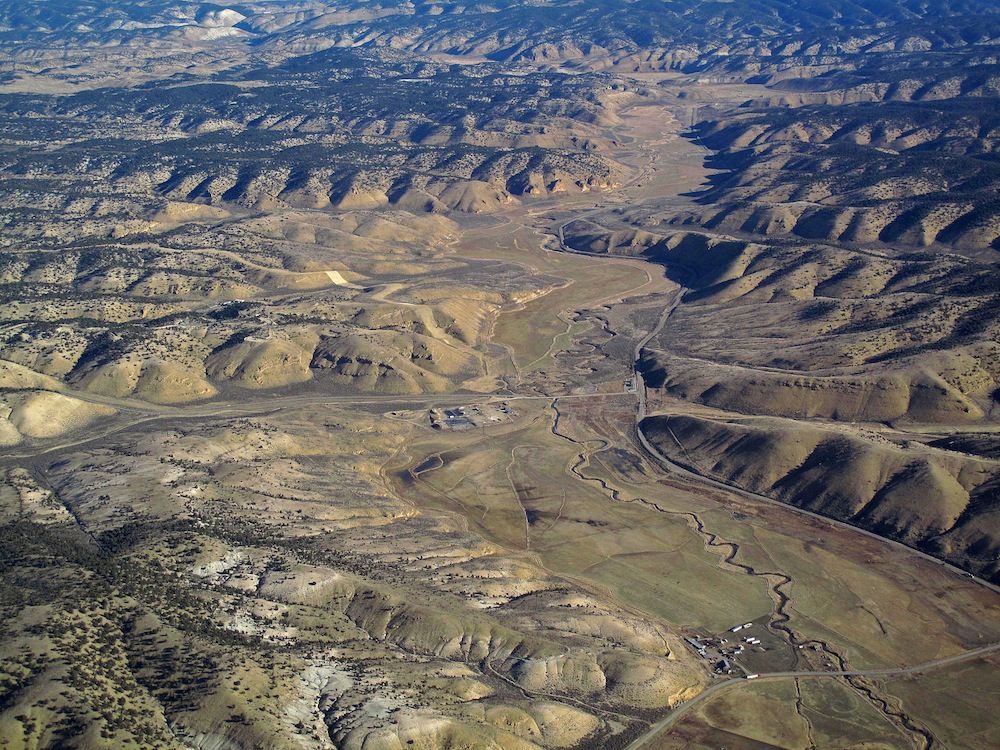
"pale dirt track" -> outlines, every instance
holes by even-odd
[[[920,674],[961,663],[1000,651],[1000,643],[995,643],[946,658],[932,661],[906,668],[877,670],[853,671],[810,671],[763,673],[750,682],[744,678],[727,680],[713,684],[693,699],[682,704],[675,709],[628,745],[625,750],[637,750],[647,745],[657,737],[671,728],[675,723],[692,710],[710,698],[722,692],[756,682],[777,681],[785,679],[810,679],[856,677],[900,677]]]
[[[638,403],[635,426],[636,437],[651,459],[672,475],[737,496],[748,502],[765,504],[858,533],[927,560],[999,594],[1000,588],[920,551],[843,522],[782,503],[767,496],[738,488],[663,456],[644,435],[639,425],[647,414],[645,384],[638,372],[636,394],[450,394],[333,396],[314,395],[280,396],[242,401],[218,401],[180,406],[162,406],[130,399],[116,399],[68,389],[62,392],[85,401],[116,407],[124,412],[118,421],[105,427],[103,432],[45,444],[0,456],[0,465],[48,458],[63,451],[80,449],[101,443],[112,435],[152,423],[174,420],[210,420],[265,414],[280,410],[322,406],[379,405],[389,410],[501,400],[543,400],[620,398],[636,396]],[[755,681],[860,677],[894,677],[916,675],[972,660],[1000,651],[1000,643],[993,643],[941,659],[899,669],[781,672],[761,674]],[[643,748],[698,706],[719,693],[745,685],[746,679],[732,679],[714,683],[696,697],[678,706],[631,743],[628,750]],[[652,179],[655,168],[663,168],[658,146],[674,143],[663,133],[664,141],[649,140],[640,150],[650,162],[619,188],[619,194],[604,203],[619,205],[629,200],[629,191],[635,190],[641,181]],[[652,329],[635,342],[633,361],[637,363],[644,348],[661,332],[680,303],[685,289],[678,286]],[[542,245],[542,258],[552,252],[578,253],[564,244],[564,227],[571,222],[611,211],[608,205],[586,208],[554,226],[557,249]],[[646,270],[647,282],[626,294],[640,293],[662,269],[639,259],[611,258],[597,254],[602,263],[640,265]],[[536,232],[529,215],[506,217],[511,224]],[[388,283],[370,299],[384,301],[397,287]],[[677,184],[677,193],[697,185],[689,173]],[[586,583],[549,571],[554,575],[579,584]],[[692,154],[704,152],[698,146]],[[512,450],[511,464],[517,459]],[[328,279],[336,285],[340,280]],[[564,700],[564,696],[548,696]],[[526,549],[528,536],[526,519]]]

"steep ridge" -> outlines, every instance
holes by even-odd
[[[995,5],[984,0],[949,0],[931,5],[913,0],[896,0],[870,7],[846,0],[830,0],[807,7],[778,0],[763,0],[736,12],[727,4],[682,0],[668,5],[652,0],[586,0],[582,3],[569,0],[540,4],[524,0],[471,4],[449,0],[420,0],[410,3],[371,3],[360,0],[305,0],[290,8],[275,0],[240,3],[237,8],[148,0],[121,8],[112,3],[98,2],[79,6],[30,0],[0,14],[4,26],[21,32],[8,43],[12,54],[27,63],[51,62],[45,46],[52,36],[72,41],[76,56],[93,61],[96,50],[137,45],[139,38],[166,57],[179,42],[201,48],[207,60],[215,61],[219,45],[228,48],[228,56],[263,46],[266,55],[311,52],[335,46],[372,46],[423,53],[441,53],[547,65],[575,65],[589,69],[618,66],[624,69],[697,71],[738,61],[820,59],[863,52],[882,53],[943,50],[996,39],[997,17]],[[143,56],[132,56],[128,64],[143,69]]]
[[[607,145],[602,127],[614,121],[616,108],[642,89],[620,78],[588,79],[526,71],[512,77],[497,67],[485,68],[396,60],[356,50],[332,50],[274,66],[244,69],[217,82],[135,87],[125,95],[110,90],[88,91],[69,96],[21,95],[4,98],[0,127],[27,147],[3,154],[3,169],[12,177],[0,202],[13,208],[30,202],[50,209],[49,222],[72,224],[116,219],[118,235],[149,230],[148,218],[167,200],[258,210],[293,207],[353,210],[393,205],[412,211],[493,212],[522,196],[610,188],[622,180],[623,168],[600,154]],[[39,216],[25,216],[19,224],[24,237],[55,230],[39,227]],[[227,147],[234,137],[241,141],[237,151]],[[55,139],[61,146],[51,153],[47,146]],[[100,151],[92,148],[95,139],[104,142]]]
[[[997,647],[995,589],[940,562],[1000,581],[996,404],[1000,403],[997,169],[1000,13],[993,0],[855,0],[723,2],[686,0],[251,0],[231,5],[170,0],[0,1],[0,446],[13,449],[0,460],[0,744],[22,747],[584,750],[656,744],[678,705],[728,687],[805,723],[804,748],[825,721],[837,747],[992,745],[988,697],[996,675],[975,661]],[[793,745],[773,732],[760,740],[716,733],[704,746]],[[768,502],[739,488],[862,527],[870,535]],[[921,705],[881,678],[914,676]],[[575,257],[555,250],[639,257],[662,265]],[[753,700],[733,711],[778,726]],[[727,635],[737,617],[765,640]],[[815,704],[804,700],[800,674],[816,678]],[[719,642],[718,658],[707,658],[698,638]]]
[[[993,522],[992,501],[1000,475],[1000,466],[992,462],[944,451],[929,450],[918,444],[900,446],[872,432],[852,432],[771,419],[737,421],[681,416],[651,416],[641,424],[644,433],[665,455],[729,483],[814,511],[845,520],[941,556],[994,581],[1000,574],[997,562],[998,542]]]

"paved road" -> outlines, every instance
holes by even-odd
[[[170,420],[207,419],[247,416],[307,406],[380,404],[392,408],[403,409],[418,406],[464,404],[495,400],[546,400],[621,396],[625,394],[427,394],[408,396],[335,396],[313,395],[283,396],[240,402],[219,402],[182,406],[164,406],[128,399],[118,399],[75,391],[66,394],[94,403],[112,406],[137,418],[112,425],[100,434],[61,443],[44,445],[20,454],[7,454],[0,458],[0,464],[27,459],[35,459],[66,450],[80,448],[105,440],[108,436],[147,423]],[[666,457],[645,437],[640,424],[647,415],[646,389],[642,375],[636,370],[636,434],[645,450],[673,474],[744,497],[756,502],[762,502],[864,535],[930,561],[1000,594],[1000,587],[972,576],[958,568],[912,548],[844,522],[805,510],[705,475],[694,468]],[[876,670],[779,672],[760,674],[755,681],[773,681],[785,679],[818,679],[852,677],[887,677],[911,675],[942,668],[1000,651],[1000,643],[994,643],[945,658],[905,668]],[[642,748],[693,709],[716,694],[745,684],[747,679],[731,679],[714,683],[693,699],[677,707],[628,746],[628,750]],[[645,347],[662,331],[687,290],[680,286],[654,326],[634,347],[633,362],[637,364]],[[566,245],[563,231],[569,223],[612,211],[615,206],[606,205],[579,213],[556,228],[559,251],[604,258],[615,258],[610,254],[582,252]],[[646,175],[641,173],[629,182],[634,182]]]
[[[638,440],[648,453],[673,474],[755,501],[764,503],[869,537],[933,563],[999,594],[1000,587],[947,562],[912,547],[835,518],[812,512],[704,474],[695,467],[669,458],[650,442],[642,431],[641,424],[647,415],[647,406],[645,381],[638,369],[642,351],[655,336],[664,328],[673,312],[678,308],[687,289],[681,286],[660,317],[656,325],[649,333],[636,343],[633,354],[635,365],[635,381],[639,401],[635,427]],[[571,252],[572,248],[564,248]]]
[[[261,415],[281,410],[308,406],[381,404],[400,409],[433,405],[467,404],[485,398],[474,394],[425,394],[409,396],[346,396],[312,395],[277,397],[237,402],[210,402],[202,404],[182,406],[168,406],[149,404],[122,407],[118,400],[97,396],[80,391],[65,391],[66,395],[92,402],[115,406],[137,414],[135,418],[110,424],[102,432],[57,443],[43,443],[25,449],[18,453],[6,452],[0,457],[0,466],[26,459],[35,459],[71,448],[78,448],[104,440],[111,435],[131,429],[137,426],[158,421],[226,418]]]
[[[220,419],[264,415],[282,410],[314,406],[381,405],[390,410],[399,410],[439,406],[464,405],[494,401],[534,400],[550,402],[553,398],[566,399],[591,399],[629,395],[624,393],[550,394],[459,393],[403,395],[334,396],[319,394],[277,397],[235,402],[218,402],[181,406],[159,405],[101,396],[81,391],[60,391],[76,399],[115,407],[135,416],[109,425],[99,432],[56,443],[46,441],[19,451],[0,454],[0,466],[13,464],[29,459],[38,459],[70,449],[78,449],[103,441],[112,435],[149,423],[174,420]]]
[[[635,427],[638,440],[648,453],[673,474],[738,495],[751,500],[768,504],[836,526],[844,528],[898,548],[943,567],[960,576],[1000,594],[1000,587],[971,575],[957,567],[905,545],[844,522],[799,508],[705,475],[692,466],[681,464],[662,454],[646,437],[640,426],[647,415],[646,389],[644,379],[638,369],[643,349],[660,333],[680,303],[687,289],[680,287],[659,318],[655,327],[636,343],[633,354],[635,380],[638,399]],[[1000,643],[994,643],[945,658],[906,668],[877,670],[780,672],[759,675],[754,681],[769,681],[794,678],[819,679],[829,678],[906,676],[944,667],[972,659],[1000,650]],[[679,706],[627,746],[627,750],[639,750],[671,727],[688,712],[718,693],[745,684],[747,679],[733,679],[713,684],[695,698]],[[608,209],[603,207],[584,212],[556,226],[558,246],[561,251],[607,258],[609,254],[582,252],[566,245],[564,235],[565,227],[574,221],[605,213]]]
[[[830,517],[811,512],[705,475],[692,466],[682,464],[665,456],[647,439],[640,425],[647,415],[646,389],[644,379],[638,369],[642,351],[654,337],[660,333],[680,303],[687,288],[680,287],[658,320],[656,326],[636,343],[633,354],[638,401],[635,428],[638,439],[647,452],[673,474],[735,494],[757,502],[761,502],[864,535],[922,558],[995,592],[1000,593],[1000,587],[977,577],[955,566],[906,545]],[[949,657],[905,668],[876,670],[780,672],[761,674],[753,681],[770,681],[793,678],[818,679],[844,677],[885,677],[913,675],[963,662],[1000,650],[1000,643],[993,643]],[[638,750],[669,729],[690,710],[720,692],[745,684],[748,680],[741,678],[715,683],[693,699],[680,705],[627,746],[626,750]],[[573,250],[563,245],[561,225],[559,231],[560,248],[566,251]]]
[[[638,439],[647,452],[672,473],[755,501],[762,502],[867,536],[939,565],[995,592],[1000,594],[1000,587],[973,575],[957,567],[912,547],[831,517],[812,512],[703,474],[694,467],[667,457],[647,439],[641,428],[641,423],[647,415],[646,389],[644,379],[638,369],[642,351],[654,337],[660,333],[681,303],[684,294],[689,290],[681,285],[662,313],[655,327],[636,343],[633,353],[635,384],[639,403],[636,415],[636,433]],[[562,225],[559,230],[560,249],[565,252],[578,252],[562,243]],[[608,257],[602,254],[581,253],[601,257]]]
[[[636,430],[638,438],[643,447],[673,474],[738,495],[751,500],[764,503],[869,537],[942,567],[968,580],[991,590],[996,593],[1000,593],[1000,587],[947,562],[907,545],[837,519],[810,511],[702,474],[693,467],[669,458],[659,451],[646,437],[641,428],[640,423],[645,411],[645,399],[640,397],[640,412],[638,416]],[[641,376],[637,375],[640,393],[644,388],[644,384],[641,380]]]
[[[985,646],[948,657],[905,668],[849,671],[810,671],[762,673],[751,682],[772,681],[787,679],[813,679],[855,677],[902,677],[935,670],[974,659],[992,653],[1000,652],[1000,642]],[[638,750],[644,747],[665,731],[669,730],[678,720],[702,703],[719,693],[745,685],[749,682],[746,678],[737,678],[715,683],[691,700],[680,705],[627,746],[625,750]]]

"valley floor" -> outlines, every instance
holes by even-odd
[[[614,190],[552,194],[459,222],[413,278],[350,265],[274,298],[303,312],[330,303],[327,294],[351,294],[352,315],[393,315],[440,346],[429,359],[456,363],[422,378],[445,385],[409,392],[351,390],[339,380],[278,383],[271,389],[225,390],[202,400],[157,403],[137,395],[60,384],[58,392],[100,411],[81,429],[27,438],[3,455],[2,513],[14,530],[4,540],[5,604],[18,608],[17,634],[0,647],[9,693],[18,696],[20,715],[5,717],[0,745],[21,748],[77,723],[93,727],[93,746],[234,746],[379,748],[424,747],[826,748],[980,748],[1000,745],[1000,725],[989,719],[1000,691],[1000,589],[930,555],[811,509],[788,506],[676,438],[670,421],[653,433],[650,420],[746,421],[754,417],[649,386],[643,363],[651,348],[665,349],[686,288],[678,271],[648,258],[577,253],[564,236],[575,221],[617,226],[627,209],[686,210],[709,178],[705,147],[681,135],[695,115],[691,104],[666,100],[624,111],[606,135],[630,175]],[[859,422],[783,417],[798,427],[823,430],[938,456],[949,451],[928,445],[965,425]],[[438,311],[461,303],[476,311],[479,331],[459,333]],[[481,292],[493,271],[515,302],[503,305]],[[748,93],[706,85],[702,101],[734,103]],[[297,208],[298,229],[322,218]]]

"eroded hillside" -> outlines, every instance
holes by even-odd
[[[0,733],[0,747],[396,750],[784,747],[978,749],[1000,744],[991,702],[1000,692],[998,401],[1000,397],[998,138],[1000,12],[986,0],[788,2],[259,0],[230,6],[169,1],[0,2]]]

